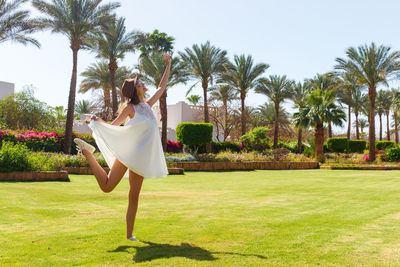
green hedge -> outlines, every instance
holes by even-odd
[[[233,152],[240,152],[241,150],[240,144],[238,142],[226,141],[211,141],[212,153],[218,153],[222,151],[226,151],[229,150]],[[198,146],[198,153],[206,153],[206,148],[205,144]],[[192,145],[187,146],[190,150],[194,150],[196,146]]]
[[[213,125],[210,123],[200,123],[184,122],[177,125],[176,130],[177,141],[186,145],[199,145],[211,142],[212,141],[212,137]]]
[[[395,142],[393,141],[376,141],[375,144],[377,150],[385,150],[389,148],[395,147]]]
[[[393,162],[400,162],[400,147],[391,147],[393,148],[389,148],[387,152],[388,160],[388,161]]]
[[[334,152],[338,152],[341,153],[346,152],[349,150],[349,146],[348,139],[345,137],[335,137],[331,138],[328,138],[326,144],[327,142],[327,147],[330,151]]]
[[[363,152],[366,148],[367,142],[364,140],[348,140],[348,146],[349,152],[354,153],[363,153]]]

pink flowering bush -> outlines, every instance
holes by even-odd
[[[21,143],[26,145],[29,149],[33,151],[56,152],[63,152],[63,147],[65,132],[62,130],[46,131],[26,130],[28,131],[18,130],[0,130],[0,144],[3,140],[8,142],[17,143]],[[80,134],[73,133],[72,139],[78,137],[84,140],[93,145],[95,145],[94,139],[91,135],[87,134],[82,135]],[[71,153],[74,154],[77,152],[74,144],[72,141],[71,149]]]
[[[172,153],[178,153],[182,152],[183,148],[183,144],[169,140],[167,140],[167,152]]]

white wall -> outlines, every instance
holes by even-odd
[[[13,94],[14,92],[15,85],[12,83],[11,83],[0,81],[0,99],[1,99],[6,96],[9,95]]]

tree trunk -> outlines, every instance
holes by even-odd
[[[350,140],[351,128],[351,105],[348,105],[348,125],[347,136],[348,140]]]
[[[318,123],[317,125],[316,123],[315,134],[315,157],[316,161],[320,162],[324,162],[323,146],[324,140],[324,132],[323,123]]]
[[[379,113],[380,127],[379,140],[382,141],[383,137],[382,139],[383,134],[382,131],[383,133],[382,124],[382,115],[383,114]]]
[[[360,138],[359,131],[359,127],[358,114],[358,110],[356,110],[355,113],[356,130],[356,139],[359,140]]]
[[[73,123],[74,117],[75,97],[76,93],[77,73],[77,65],[78,51],[81,45],[71,41],[71,47],[73,54],[73,66],[70,87],[68,102],[67,116],[66,121],[66,127],[64,139],[64,153],[66,154],[70,154],[71,150],[72,139]]]
[[[328,122],[328,137],[331,138],[332,138],[332,126],[331,122]]]
[[[107,110],[107,108],[111,108],[110,90],[107,88],[103,88],[104,94],[104,100],[105,106],[105,110]]]
[[[387,113],[386,111],[387,123],[387,141],[390,141],[390,128],[389,121],[390,111],[388,111]]]
[[[298,136],[297,149],[298,153],[302,153],[302,128],[301,125],[298,129]]]
[[[224,123],[224,140],[225,142],[228,135],[228,114],[227,105],[227,101],[224,101],[223,106],[224,104],[224,109],[225,115],[224,113],[225,118]]]
[[[114,117],[118,109],[118,103],[116,87],[115,78],[115,74],[118,67],[116,60],[110,60],[109,65],[108,64],[109,68],[111,77],[112,101],[112,105],[113,115]]]
[[[167,91],[165,90],[163,94],[161,96],[159,100],[159,104],[161,117],[162,126],[161,135],[161,141],[164,153],[165,152],[167,151]]]
[[[246,134],[246,125],[245,102],[245,93],[241,92],[240,94],[241,102],[241,129],[242,135]]]
[[[209,123],[209,118],[208,103],[207,96],[208,82],[207,80],[203,80],[202,83],[203,92],[204,110],[204,122]],[[211,153],[212,152],[211,143],[206,143],[206,151],[207,153]]]
[[[369,121],[370,119],[369,126],[369,160],[374,162],[376,157],[375,152],[375,105],[376,91],[376,87],[370,87],[369,90],[368,95],[370,102],[370,112]]]
[[[273,148],[276,149],[278,144],[279,127],[279,103],[275,103],[275,115],[274,132],[274,141]]]
[[[398,128],[397,125],[398,121],[397,123],[397,111],[394,111],[394,115],[395,129],[395,141],[397,145],[399,142]]]

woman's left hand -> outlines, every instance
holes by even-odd
[[[164,59],[168,65],[171,63],[171,56],[167,54],[162,55],[164,56]]]

